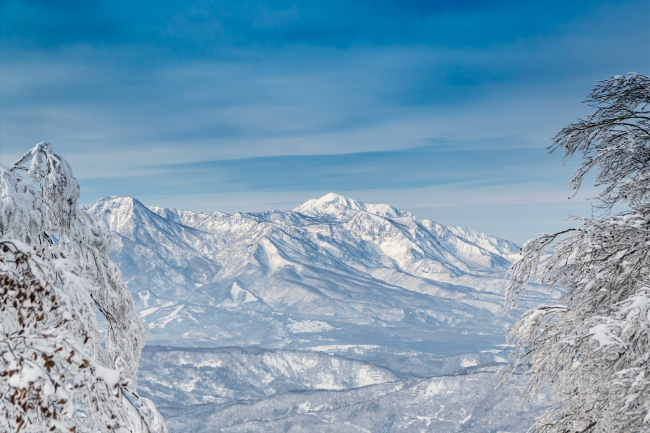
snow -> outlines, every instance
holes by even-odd
[[[319,199],[313,199],[303,203],[292,211],[305,214],[317,214],[321,213],[325,214],[337,212],[339,209],[344,208],[356,211],[364,211],[368,213],[390,218],[413,217],[413,214],[402,210],[395,207],[384,204],[367,204],[333,193],[329,193]]]
[[[589,329],[589,333],[591,336],[591,338],[598,342],[600,347],[615,344],[619,344],[618,339],[614,337],[611,333],[608,325],[604,324],[600,324]]]
[[[4,395],[0,409],[0,430],[35,432],[39,431],[122,430],[136,432],[166,433],[166,428],[154,407],[136,395],[138,361],[145,337],[144,328],[118,267],[107,258],[111,249],[111,233],[103,220],[79,206],[80,188],[67,161],[55,153],[49,143],[41,142],[27,152],[9,170],[0,164],[0,241],[4,244],[0,251],[0,272],[3,276],[0,321],[0,342],[4,348],[0,354],[0,371],[5,380],[0,380],[0,394]],[[96,313],[102,313],[105,325],[100,333]]]
[[[516,245],[470,229],[452,229],[386,205],[371,205],[332,194],[297,207],[296,211],[225,214],[220,212],[206,213],[147,207],[133,198],[103,198],[88,209],[105,220],[114,230],[117,248],[112,257],[122,263],[129,263],[124,272],[132,292],[150,291],[146,306],[140,299],[136,306],[146,313],[150,344],[181,346],[199,345],[230,348],[234,356],[208,359],[212,351],[206,351],[202,360],[189,362],[191,350],[185,351],[187,358],[157,358],[157,363],[148,361],[139,382],[148,386],[146,396],[163,399],[169,405],[200,404],[211,400],[221,404],[238,399],[261,398],[283,390],[283,384],[292,383],[299,389],[350,390],[350,386],[371,387],[397,378],[360,361],[374,362],[412,374],[431,375],[432,370],[444,374],[496,361],[493,353],[456,357],[477,341],[487,341],[480,349],[491,349],[503,341],[503,330],[517,315],[503,316],[504,277]],[[247,384],[241,389],[207,376],[214,367],[222,374]],[[254,346],[274,350],[258,358],[231,346]],[[309,413],[319,413],[320,401],[309,406]],[[160,369],[178,379],[168,384]],[[433,363],[434,351],[447,358]],[[522,303],[522,311],[536,297],[532,296]],[[468,414],[452,420],[459,424]],[[349,365],[350,357],[360,364]]]
[[[330,325],[324,322],[307,320],[303,321],[294,321],[293,319],[289,319],[289,323],[287,327],[292,333],[296,334],[301,333],[324,332],[330,331],[334,328]]]
[[[179,316],[179,312],[184,308],[184,305],[179,305],[174,308],[169,314],[163,317],[158,318],[153,322],[148,325],[149,328],[164,328],[167,324],[173,320],[176,320],[177,323],[183,320],[183,317]]]
[[[470,367],[476,366],[477,364],[476,360],[472,359],[463,359],[461,363],[461,366],[465,368]]]
[[[230,292],[233,302],[245,303],[248,302],[253,302],[259,300],[253,294],[248,291],[243,289],[235,282],[233,284]]]
[[[154,313],[159,310],[159,307],[154,307],[143,310],[142,309],[139,313],[140,316],[144,318],[145,317],[149,315]]]
[[[380,348],[382,346],[374,345],[325,345],[321,346],[308,347],[308,349],[312,351],[325,352],[327,353],[344,352],[351,350],[358,354],[362,354],[369,350],[376,349]]]
[[[449,394],[453,392],[453,388],[451,388],[447,385],[445,380],[441,378],[437,378],[436,380],[432,380],[426,388],[423,394],[428,398],[429,398],[443,394]]]
[[[98,376],[101,377],[109,388],[113,388],[120,380],[120,373],[117,369],[106,368],[101,366],[97,366],[96,369]]]

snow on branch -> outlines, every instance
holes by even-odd
[[[594,168],[598,170],[595,185],[605,187],[599,196],[603,208],[610,209],[615,203],[623,201],[635,207],[649,198],[648,182],[650,174],[650,148],[648,144],[650,137],[650,78],[631,72],[627,77],[617,75],[598,83],[589,96],[586,102],[595,108],[596,112],[585,120],[581,120],[564,128],[553,138],[554,144],[552,149],[563,148],[565,160],[579,153],[584,158],[581,167],[573,174],[569,186],[577,192],[586,174]]]
[[[78,204],[80,189],[68,163],[53,151],[49,143],[42,142],[36,145],[10,168],[0,167],[0,304],[0,431],[40,432],[45,431],[95,432],[99,431],[165,433],[167,428],[151,402],[138,396],[136,376],[140,353],[145,341],[145,331],[119,270],[108,258],[111,247],[111,235],[104,222],[82,209]],[[105,339],[97,328],[96,310],[106,318]]]
[[[101,219],[87,212],[78,205],[80,188],[67,161],[53,152],[50,144],[42,141],[11,166],[13,171],[25,171],[31,180],[40,184],[41,188],[43,238],[56,233],[63,253],[75,258],[79,263],[85,277],[96,283],[96,290],[91,294],[99,310],[106,318],[106,339],[105,343],[109,364],[115,367],[121,366],[131,381],[135,384],[137,367],[141,350],[144,345],[144,325],[135,311],[132,299],[122,279],[121,272],[108,258],[111,248],[111,237],[109,229]],[[20,180],[21,185],[26,181]]]
[[[100,431],[156,431],[149,428],[151,418],[160,417],[147,402],[141,402],[131,388],[128,378],[122,370],[106,367],[94,357],[98,332],[93,304],[90,294],[93,284],[80,275],[81,271],[73,261],[61,258],[57,247],[30,247],[18,241],[4,241],[0,242],[0,370],[0,430],[28,432],[59,431],[95,432]]]
[[[516,366],[523,366],[532,374],[526,395],[531,398],[547,385],[554,390],[555,407],[538,420],[533,430],[540,432],[615,432],[650,431],[650,196],[650,138],[649,129],[650,78],[632,73],[626,77],[616,75],[598,84],[586,101],[596,108],[595,114],[565,128],[555,136],[555,146],[565,148],[565,158],[581,153],[584,162],[571,181],[571,187],[578,189],[586,173],[593,168],[597,169],[596,183],[605,187],[599,198],[602,208],[609,210],[617,203],[628,205],[630,209],[617,215],[608,214],[599,218],[580,218],[579,228],[552,235],[544,235],[526,243],[522,249],[522,257],[512,268],[507,300],[514,302],[529,280],[538,277],[539,282],[562,288],[563,294],[554,304],[540,306],[530,311],[514,326],[509,335],[509,343],[515,347]],[[552,255],[540,262],[541,251],[553,243]]]

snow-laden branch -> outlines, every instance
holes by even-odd
[[[546,385],[555,390],[555,408],[542,416],[534,427],[537,432],[615,432],[650,431],[650,195],[650,140],[647,108],[650,101],[650,78],[630,73],[627,77],[615,76],[598,84],[587,101],[598,109],[595,114],[563,129],[554,139],[556,147],[565,148],[565,158],[580,152],[584,162],[571,181],[572,188],[579,188],[586,173],[593,168],[597,169],[596,183],[605,187],[599,198],[604,209],[611,209],[616,203],[628,205],[630,209],[622,214],[582,219],[579,228],[552,235],[543,235],[523,245],[521,259],[513,265],[507,299],[514,302],[529,281],[537,278],[539,282],[562,288],[563,294],[554,304],[537,307],[526,314],[511,330],[508,341],[515,347],[516,366],[524,366],[532,375],[526,394],[531,398]],[[540,251],[551,246],[553,254],[540,263]]]
[[[46,232],[58,234],[59,244],[65,254],[75,258],[83,271],[83,275],[96,283],[96,289],[92,294],[99,310],[106,318],[106,336],[105,345],[109,363],[113,367],[122,367],[129,378],[135,385],[137,368],[141,350],[144,345],[144,325],[135,311],[132,299],[124,283],[119,269],[108,258],[111,248],[111,234],[103,220],[87,212],[78,205],[80,188],[67,161],[53,152],[49,143],[42,142],[29,151],[11,167],[14,172],[21,169],[26,171],[31,181],[39,183],[41,187],[42,213],[42,227]],[[21,240],[31,241],[26,235]],[[18,184],[22,185],[27,181],[22,179]]]
[[[636,206],[649,199],[648,180],[650,173],[650,148],[647,144],[650,140],[650,80],[647,76],[631,73],[627,77],[616,76],[598,83],[586,101],[598,110],[585,120],[581,120],[564,128],[553,138],[554,142],[553,150],[560,148],[564,149],[564,160],[571,158],[577,153],[582,155],[583,159],[581,166],[573,175],[569,186],[576,191],[581,187],[584,176],[593,169],[597,169],[596,185],[605,187],[599,196],[603,208],[610,209],[616,202],[625,202],[632,206]]]
[[[141,350],[145,339],[145,331],[119,270],[108,258],[111,247],[110,232],[103,221],[82,209],[78,204],[80,188],[68,163],[44,142],[38,144],[8,169],[0,165],[0,278],[2,295],[0,303],[0,431],[42,432],[46,431],[167,432],[162,419],[150,401],[137,396],[136,374]],[[105,339],[97,328],[96,309],[106,318]]]
[[[73,261],[59,257],[58,247],[30,247],[16,240],[6,241],[0,242],[0,350],[0,430],[22,432],[66,431],[89,432],[105,431],[144,432],[164,432],[160,417],[148,401],[140,399],[132,389],[129,378],[122,369],[106,367],[93,356],[98,332],[93,301],[89,296],[94,284],[81,275],[81,270]]]

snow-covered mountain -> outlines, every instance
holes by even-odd
[[[216,403],[222,404],[246,401],[251,402],[273,395],[291,391],[324,390],[344,390],[397,381],[397,375],[390,370],[359,361],[312,351],[291,351],[233,347],[217,348],[182,348],[146,346],[140,363],[139,394],[157,400],[159,406],[185,406],[193,404]]]
[[[420,431],[438,427],[452,431],[491,431],[511,425],[514,431],[525,429],[542,405],[523,413],[513,409],[524,382],[518,379],[490,400],[491,391],[499,378],[489,371],[508,362],[502,348],[507,330],[527,307],[543,302],[546,295],[532,287],[514,310],[504,309],[505,273],[520,250],[517,244],[464,227],[447,227],[385,204],[365,204],[333,193],[316,200],[310,200],[291,211],[228,214],[220,212],[206,213],[146,206],[132,198],[104,197],[88,209],[104,219],[114,234],[114,250],[111,257],[121,269],[148,331],[148,348],[143,352],[139,377],[141,393],[157,403],[175,431],[275,431],[280,425],[298,431],[351,431],[359,428],[373,431],[376,422],[387,423],[401,431]],[[472,378],[426,379],[422,377],[467,374]],[[408,416],[394,418],[410,404]],[[475,430],[476,422],[493,427]],[[212,421],[193,424],[199,416]]]
[[[161,407],[170,431],[177,432],[349,432],[443,432],[506,433],[525,432],[548,405],[549,396],[543,392],[530,404],[522,406],[518,402],[522,398],[526,379],[518,376],[503,386],[497,387],[501,376],[495,367],[482,367],[462,374],[427,378],[409,378],[394,382],[387,382],[346,390],[322,390],[291,392],[273,395],[254,402],[247,401],[228,404],[210,403],[181,408]]]
[[[120,267],[148,329],[149,343],[191,347],[248,346],[293,350],[299,349],[335,353],[371,361],[382,358],[382,365],[390,366],[393,358],[416,353],[442,356],[493,349],[503,342],[503,334],[522,310],[508,311],[503,307],[504,275],[520,246],[464,227],[446,227],[390,206],[365,204],[334,194],[329,194],[317,200],[311,200],[290,211],[227,214],[222,212],[204,213],[146,206],[133,198],[105,197],[88,209],[103,218],[115,234],[115,249],[111,257]],[[537,302],[540,296],[532,289],[527,296]]]

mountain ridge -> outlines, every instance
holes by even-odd
[[[405,353],[445,356],[478,350],[498,348],[506,329],[523,310],[508,311],[503,307],[504,275],[520,246],[469,228],[443,226],[388,205],[371,205],[330,193],[317,200],[310,200],[293,210],[250,213],[199,212],[147,206],[132,198],[104,197],[87,209],[104,219],[114,233],[115,250],[110,257],[119,265],[149,332],[149,344],[216,347],[234,345],[293,350],[320,350],[374,362],[383,356],[385,365]],[[522,302],[539,300],[541,295],[533,289]]]
[[[171,432],[192,431],[338,431],[424,431],[436,428],[448,431],[524,431],[547,404],[538,400],[526,411],[517,410],[516,400],[523,392],[526,382],[519,376],[494,392],[506,362],[505,333],[528,307],[545,302],[547,294],[533,283],[513,310],[504,308],[505,273],[520,250],[518,245],[463,226],[444,226],[391,206],[367,204],[329,193],[320,199],[310,200],[292,210],[249,213],[197,212],[144,205],[134,198],[104,197],[87,209],[102,218],[113,232],[114,248],[110,258],[119,265],[149,334],[139,371],[140,393],[155,402],[165,417]]]

